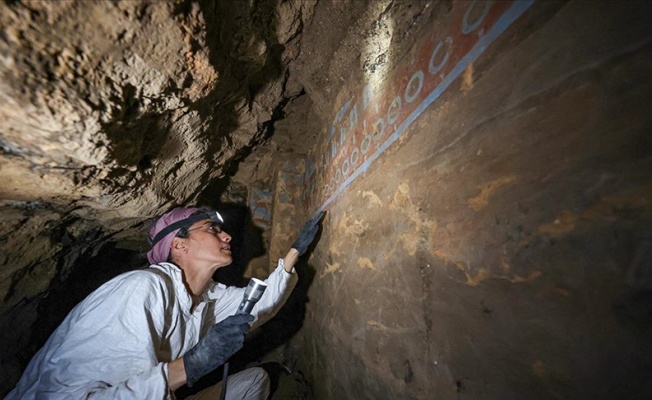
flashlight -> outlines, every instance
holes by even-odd
[[[259,301],[263,294],[267,286],[266,283],[256,278],[252,278],[249,283],[245,290],[242,302],[239,305],[237,313],[240,314],[249,314],[253,308],[255,304]]]
[[[256,278],[252,278],[245,290],[242,301],[239,306],[236,314],[250,314],[254,306],[261,298],[267,286],[266,283]],[[223,366],[223,370],[222,389],[220,399],[225,400],[226,396],[227,382],[229,367],[229,362],[226,362]]]

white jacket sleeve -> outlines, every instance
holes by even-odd
[[[289,296],[296,283],[297,279],[296,274],[285,271],[284,267],[283,260],[279,259],[277,267],[268,277],[265,281],[267,284],[267,288],[261,298],[255,305],[251,312],[255,319],[253,327],[254,329],[273,317],[283,305]],[[226,287],[220,284],[215,284],[208,296],[216,300],[212,309],[212,315],[207,318],[205,330],[211,325],[218,322],[236,313],[239,305],[243,298],[245,288],[231,287]]]
[[[36,369],[37,382],[29,391],[36,398],[58,399],[69,398],[114,399],[165,399],[170,397],[167,379],[167,360],[158,360],[156,352],[164,346],[166,318],[166,308],[170,298],[170,293],[164,278],[148,271],[136,271],[117,278],[104,285],[75,308],[42,349],[43,354],[38,356],[28,368]]]

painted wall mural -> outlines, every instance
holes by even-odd
[[[362,173],[419,118],[422,113],[441,96],[452,83],[515,21],[533,4],[535,0],[499,1],[476,1],[469,2],[455,2],[448,18],[448,23],[417,41],[413,57],[408,58],[396,67],[382,83],[368,83],[360,92],[344,102],[337,112],[328,130],[326,150],[307,163],[304,179],[306,186],[304,198],[308,210],[322,211],[354,180]]]

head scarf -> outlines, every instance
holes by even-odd
[[[174,209],[163,215],[159,218],[149,232],[149,238],[154,239],[156,235],[166,227],[178,221],[188,218],[194,213],[200,209],[196,208],[183,208],[179,207]],[[167,234],[164,238],[157,242],[147,254],[148,261],[152,264],[156,264],[167,261],[171,250],[171,244],[179,229],[177,229]]]

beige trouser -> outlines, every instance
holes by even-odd
[[[266,400],[269,395],[270,389],[270,383],[268,375],[262,368],[256,367],[249,368],[228,377],[226,400]],[[219,400],[221,394],[222,382],[203,390],[195,395],[188,397],[187,400]]]

